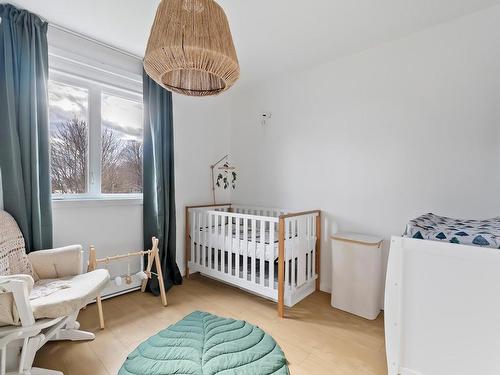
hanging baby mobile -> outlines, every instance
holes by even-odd
[[[213,203],[216,204],[216,198],[215,193],[216,187],[226,190],[230,188],[235,189],[236,187],[237,173],[235,167],[230,165],[229,159],[229,155],[225,155],[225,156],[211,166],[210,165],[212,181],[212,185]],[[215,180],[215,169],[217,167],[217,177]]]

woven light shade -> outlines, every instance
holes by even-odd
[[[214,0],[162,0],[159,6],[149,39],[144,60],[144,68],[148,75],[159,84],[169,90],[190,96],[201,96],[216,95],[229,89],[239,77],[240,69],[227,18],[222,8]]]

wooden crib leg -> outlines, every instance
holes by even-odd
[[[284,299],[285,265],[285,240],[284,236],[285,228],[285,219],[282,217],[280,217],[279,224],[279,245],[278,268],[278,315],[280,318],[284,318]]]

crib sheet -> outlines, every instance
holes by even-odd
[[[500,217],[484,220],[466,220],[450,218],[429,213],[410,221],[407,226],[403,236],[418,239],[424,239],[438,241],[444,241],[453,243],[500,249]]]
[[[255,239],[259,244],[261,241],[261,235],[260,226],[256,226],[256,235]],[[269,234],[269,230],[267,227],[265,231],[264,243],[269,244],[270,238]],[[242,240],[244,237],[244,229],[243,225],[240,225],[239,230],[239,235],[238,239]],[[247,233],[247,237],[248,241],[252,241],[252,228],[248,225]],[[275,227],[274,236],[274,243],[279,243],[279,232]],[[235,223],[232,226],[232,238],[236,240],[237,229]],[[224,235],[227,236],[229,231],[228,228],[228,224],[225,224]],[[217,236],[217,232],[212,225],[212,232],[211,230],[213,236]],[[199,227],[201,232],[208,230],[208,227]],[[220,225],[219,226],[218,231],[221,232]]]
[[[255,243],[253,240],[250,226],[249,225],[246,242],[244,239],[244,229],[243,225],[240,225],[239,230],[239,234],[237,237],[237,228],[233,223],[232,228],[232,233],[230,236],[229,233],[228,224],[225,224],[223,235],[219,225],[218,231],[213,228],[210,232],[207,227],[199,227],[200,232],[209,231],[207,232],[211,243],[215,248],[227,250],[237,254],[253,256],[253,252],[255,248],[255,256],[258,260],[263,257],[267,261],[274,261],[278,259],[279,253],[278,243],[279,241],[279,234],[278,230],[275,230],[273,243],[270,243],[270,237],[269,228],[266,228],[263,241],[261,241],[261,235],[260,226],[256,227]],[[286,253],[287,258],[290,258],[294,255]],[[298,235],[293,236],[290,233],[289,238],[296,237]]]

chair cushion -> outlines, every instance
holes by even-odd
[[[14,218],[8,213],[6,211],[0,210],[0,276],[6,276],[20,274],[24,274],[29,275],[35,278],[31,264],[26,254],[24,238]]]
[[[56,318],[69,315],[79,310],[90,302],[102,291],[109,281],[109,274],[107,270],[101,269],[87,273],[67,278],[53,280],[56,281],[69,281],[70,287],[57,290],[52,293],[30,301],[35,319],[48,318]],[[37,290],[37,284],[41,287],[45,287],[47,280],[42,280],[34,285],[33,291]]]

